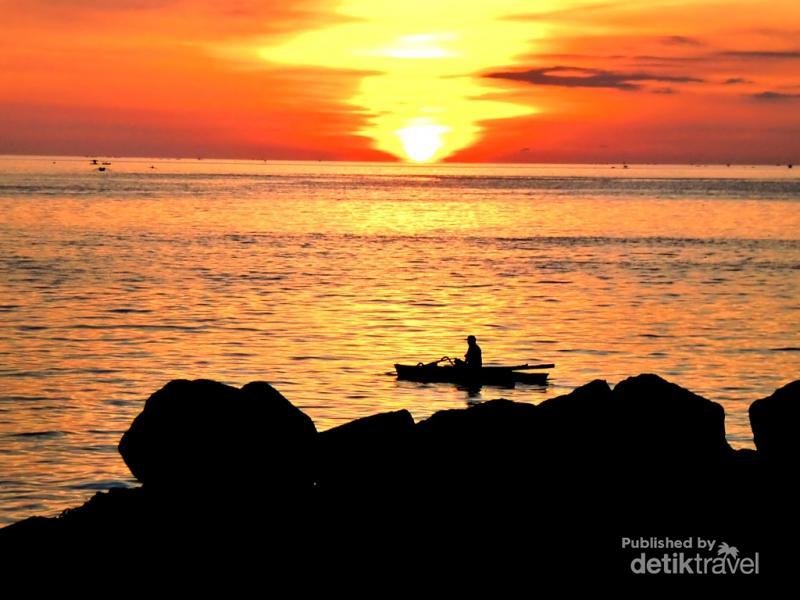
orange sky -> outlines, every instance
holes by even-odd
[[[636,2],[593,1],[301,0],[280,3],[249,0],[0,0],[0,153],[366,160],[573,162],[800,162],[800,4],[795,0],[721,2],[684,0]]]

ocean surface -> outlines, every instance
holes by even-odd
[[[0,157],[0,525],[31,515],[50,515],[88,499],[97,490],[134,484],[115,447],[149,394],[173,378],[213,378],[235,385],[266,379],[313,418],[320,430],[378,411],[408,408],[418,420],[436,411],[501,397],[535,404],[598,377],[613,383],[642,372],[657,373],[725,406],[728,439],[736,448],[753,446],[746,412],[750,403],[800,375],[800,168],[700,166],[441,165],[429,166],[307,162],[111,159],[103,173],[86,157]],[[464,355],[467,334],[477,335],[486,363],[555,362],[550,387],[485,388],[477,395],[451,386],[397,382],[391,365]]]

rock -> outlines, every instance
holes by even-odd
[[[0,545],[5,549],[13,547],[18,550],[21,547],[26,550],[31,547],[40,545],[44,543],[52,543],[56,534],[58,533],[58,526],[56,519],[38,516],[33,516],[11,524],[0,529]]]
[[[142,488],[120,488],[97,493],[81,506],[65,510],[55,518],[31,517],[0,530],[0,544],[13,544],[39,551],[54,544],[64,544],[71,550],[76,542],[83,541],[87,543],[111,542],[117,539],[130,538],[144,532],[145,523],[150,520],[144,493]]]
[[[256,555],[259,573],[291,574],[294,583],[329,566],[338,575],[355,565],[390,568],[387,578],[417,568],[452,573],[454,568],[482,569],[495,582],[514,574],[529,578],[532,563],[542,573],[567,577],[618,572],[629,577],[631,555],[620,551],[620,536],[721,539],[747,553],[762,551],[765,566],[791,573],[795,504],[791,477],[762,477],[766,460],[796,461],[797,450],[792,444],[800,381],[752,404],[751,415],[759,451],[730,449],[725,438],[722,407],[654,375],[642,375],[620,382],[613,391],[600,379],[536,406],[499,399],[463,409],[440,411],[416,425],[406,410],[370,416],[317,434],[311,420],[266,383],[252,383],[239,389],[209,381],[174,381],[152,395],[119,444],[122,456],[144,486],[99,493],[82,506],[50,519],[33,518],[0,530],[0,548],[41,568],[41,554],[48,549],[90,565],[79,549],[83,544],[112,557],[130,570],[161,551],[160,564],[174,565],[174,557],[199,556],[237,565]],[[290,500],[270,505],[275,496]]]
[[[693,393],[656,375],[644,374],[621,381],[612,392],[613,421],[609,426],[608,436],[616,448],[616,459],[631,472],[659,474],[662,470],[693,471],[707,471],[723,464],[731,458],[731,449],[725,437],[724,410],[720,405]]]
[[[596,454],[598,449],[607,444],[608,433],[607,428],[610,421],[612,391],[605,380],[596,380],[575,389],[571,393],[546,400],[538,405],[539,412],[538,443],[541,451],[558,458],[559,462],[568,461],[573,464],[591,460]]]
[[[413,418],[406,409],[362,418],[328,430],[319,434],[317,445],[317,481],[322,492],[342,491],[366,493],[396,489],[404,484],[410,475],[413,462],[412,448],[415,426]]]
[[[731,463],[734,469],[738,469],[757,470],[761,465],[761,460],[762,458],[757,451],[749,448],[741,448],[732,451],[732,459]]]
[[[549,502],[566,506],[572,503],[579,509],[580,498],[593,497],[593,505],[602,506],[603,502],[627,501],[631,494],[654,491],[668,503],[672,491],[682,489],[683,484],[711,478],[723,479],[734,455],[725,438],[724,412],[721,406],[654,375],[640,375],[620,382],[612,391],[604,380],[596,380],[565,395],[542,402],[538,407],[536,430],[536,467],[541,487],[548,490]]]
[[[800,445],[797,441],[797,429],[800,424],[800,379],[778,389],[770,396],[753,402],[749,409],[749,414],[754,442],[758,452],[764,461],[773,466],[796,467],[800,462]]]
[[[534,464],[535,426],[538,409],[535,405],[501,399],[478,404],[465,409],[439,411],[427,419],[417,424],[417,447],[420,472],[419,484],[425,489],[435,491],[448,497],[459,496],[466,503],[478,502],[479,498],[506,489],[520,489],[528,486]]]
[[[535,405],[500,399],[477,404],[464,409],[455,409],[439,411],[417,425],[417,431],[427,445],[448,454],[462,458],[467,458],[472,455],[497,454],[517,446],[519,450],[532,442],[531,435],[538,410]]]
[[[267,383],[253,382],[240,389],[209,380],[174,380],[153,394],[119,442],[119,451],[134,476],[148,488],[172,493],[202,489],[210,493],[246,490],[249,497],[256,498],[263,493],[278,495],[309,489],[313,484],[311,459],[316,433],[313,421]]]
[[[612,391],[605,381],[597,380],[576,389],[569,394],[542,402],[538,408],[538,451],[540,466],[556,477],[560,472],[576,475],[587,484],[606,477],[609,482],[632,481],[644,478],[661,478],[665,473],[684,474],[695,471],[705,472],[722,465],[731,459],[732,452],[725,437],[724,412],[721,406],[657,376],[644,374],[621,381]]]

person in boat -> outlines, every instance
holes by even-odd
[[[469,335],[466,339],[468,343],[468,349],[465,355],[465,360],[456,359],[456,365],[461,367],[481,369],[482,365],[482,352],[480,347],[478,346],[476,338],[474,335]]]

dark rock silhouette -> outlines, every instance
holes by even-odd
[[[612,412],[612,390],[604,380],[595,380],[578,388],[568,394],[546,400],[538,405],[539,426],[537,430],[537,443],[541,457],[552,457],[545,465],[551,476],[558,477],[563,470],[570,470],[570,478],[577,472],[587,476],[591,476],[605,469],[609,460],[609,447],[613,434],[609,429],[615,422]]]
[[[273,570],[299,564],[313,570],[325,565],[344,570],[392,565],[392,573],[446,564],[473,575],[476,555],[484,576],[527,579],[529,574],[600,577],[630,577],[630,555],[620,551],[620,536],[703,537],[721,540],[750,552],[760,550],[768,573],[790,572],[794,565],[792,548],[798,528],[789,473],[798,466],[798,448],[793,442],[800,397],[800,380],[788,385],[750,407],[757,450],[732,450],[725,439],[723,407],[653,374],[626,378],[612,389],[600,379],[537,405],[500,400],[438,412],[416,424],[407,411],[382,413],[317,433],[312,421],[268,384],[256,382],[239,389],[211,381],[173,381],[151,396],[120,442],[120,453],[143,487],[98,493],[82,506],[54,518],[31,518],[0,530],[0,547],[13,548],[18,556],[33,556],[43,547],[71,547],[89,543],[148,552],[166,540],[200,552],[240,557],[254,546],[271,553]]]
[[[752,402],[749,412],[754,441],[758,452],[764,461],[771,465],[797,468],[800,463],[800,444],[798,440],[797,429],[800,424],[800,379],[781,387],[768,397]]]
[[[258,481],[258,487],[280,494],[310,488],[313,484],[312,452],[316,431],[313,421],[267,383],[253,382],[239,389],[209,380],[174,380],[153,394],[123,436],[119,444],[119,451],[134,476],[150,489],[175,493],[201,485],[225,490],[239,486],[242,481]]]
[[[162,508],[158,503],[150,502],[146,491],[141,487],[130,489],[115,489],[97,493],[83,505],[66,510],[56,518],[33,517],[13,524],[0,530],[0,543],[5,535],[18,551],[32,550],[36,552],[54,545],[64,549],[82,548],[91,544],[111,539],[136,541],[155,530],[147,527],[158,519],[160,528],[167,520],[158,518]]]
[[[353,493],[357,490],[363,494],[373,494],[390,488],[395,491],[405,485],[411,474],[413,464],[409,458],[412,448],[415,426],[413,418],[407,410],[401,410],[362,418],[320,433],[317,439],[317,480],[320,490],[325,494]]]
[[[465,408],[439,411],[417,425],[417,450],[420,484],[448,497],[457,498],[466,505],[472,505],[486,495],[502,488],[524,485],[529,476],[529,468],[534,458],[534,438],[529,434],[535,430],[538,408],[534,405],[501,400],[494,400]]]
[[[644,374],[621,381],[613,390],[614,415],[616,422],[611,431],[613,443],[617,446],[618,460],[630,460],[636,466],[646,463],[651,471],[662,469],[701,470],[718,466],[731,457],[731,449],[725,437],[724,410],[719,404],[705,399],[675,384],[668,382],[656,375]]]
[[[725,438],[724,411],[721,406],[654,375],[640,375],[622,381],[612,390],[605,381],[596,380],[578,388],[569,394],[544,401],[538,406],[537,423],[533,429],[538,455],[550,457],[546,468],[552,467],[550,475],[557,477],[567,468],[587,480],[599,477],[616,479],[619,486],[634,480],[639,484],[648,479],[661,480],[671,473],[682,477],[720,467],[732,459],[732,451]]]

